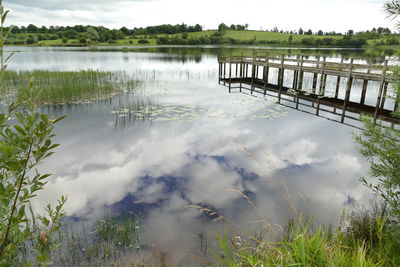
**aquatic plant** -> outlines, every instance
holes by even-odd
[[[8,71],[4,73],[4,87],[2,91],[3,100],[13,99],[9,96],[13,96],[19,99],[32,95],[36,104],[60,104],[85,102],[100,99],[108,98],[119,93],[130,91],[136,87],[138,82],[132,79],[124,72],[111,72],[90,70],[74,71]],[[34,82],[32,88],[28,90],[28,85],[30,81]]]

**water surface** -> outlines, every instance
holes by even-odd
[[[241,195],[232,190],[238,190],[247,194],[271,223],[278,223],[295,213],[288,203],[288,198],[299,212],[304,212],[325,223],[338,223],[343,210],[367,203],[371,195],[357,178],[368,175],[368,163],[357,153],[352,135],[357,129],[275,104],[275,98],[256,97],[237,92],[229,94],[227,88],[218,84],[218,70],[217,57],[222,49],[194,50],[183,53],[181,49],[153,50],[148,49],[131,52],[69,50],[50,48],[19,48],[22,52],[16,54],[9,65],[12,70],[78,70],[82,69],[123,70],[142,82],[135,93],[119,95],[111,99],[95,101],[90,103],[41,108],[47,113],[68,116],[57,125],[55,141],[61,144],[54,155],[41,166],[41,171],[54,174],[35,204],[39,206],[55,201],[59,195],[69,195],[66,210],[69,215],[82,220],[96,220],[105,210],[138,212],[144,215],[146,234],[149,241],[161,250],[174,255],[182,255],[197,246],[198,242],[193,236],[203,232],[212,233],[222,225],[201,214],[199,210],[187,206],[196,205],[209,208],[239,224],[252,228],[260,217]],[[333,56],[340,55],[340,51],[333,51]],[[224,53],[230,53],[228,47]]]

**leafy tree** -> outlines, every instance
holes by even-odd
[[[32,249],[37,263],[43,266],[51,264],[51,251],[58,247],[51,236],[61,227],[61,219],[64,215],[62,208],[66,201],[65,197],[61,198],[57,206],[53,209],[50,205],[46,207],[47,214],[43,216],[33,214],[31,206],[31,201],[36,195],[38,191],[42,190],[47,182],[48,174],[40,174],[37,167],[43,160],[51,155],[53,149],[58,146],[52,143],[54,124],[61,119],[50,118],[46,115],[35,112],[34,96],[30,94],[24,97],[23,101],[9,105],[8,112],[0,111],[0,235],[0,266],[18,266],[16,259],[22,249],[30,249],[26,247],[28,241],[32,241],[33,245]],[[1,0],[0,1],[0,88],[3,84],[3,75],[6,69],[6,64],[11,55],[5,58],[3,52],[3,48],[11,29],[5,32],[3,26],[9,11],[4,10]],[[33,267],[33,263],[26,263]]]
[[[219,23],[218,30],[219,32],[224,33],[228,28],[228,26],[226,24],[222,23],[220,25]]]
[[[400,129],[393,129],[385,127],[380,123],[376,124],[372,118],[368,117],[363,118],[365,128],[360,134],[355,136],[355,141],[360,145],[359,149],[362,155],[366,157],[370,163],[370,175],[378,179],[371,182],[362,177],[362,181],[377,194],[383,198],[390,206],[392,215],[396,222],[400,222]],[[393,114],[395,117],[400,118],[400,112],[399,108],[400,104],[400,69],[398,66],[393,76],[396,78],[395,89],[396,96],[395,101],[395,110]],[[400,13],[400,1],[398,0],[385,3],[385,9],[389,16],[396,18]],[[399,26],[398,21],[396,26]]]
[[[298,33],[299,35],[303,35],[304,33],[303,29],[301,28],[299,28]]]

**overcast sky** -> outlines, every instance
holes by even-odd
[[[215,29],[219,23],[223,22],[227,24],[249,24],[249,29],[271,29],[275,27],[285,30],[296,30],[300,27],[306,29],[343,32],[352,29],[357,31],[370,29],[379,26],[393,28],[394,22],[387,18],[383,11],[384,0],[203,0],[199,1],[185,0],[3,0],[3,4],[12,11],[7,23],[18,25],[27,25],[31,23],[39,26],[44,25],[73,25],[80,24],[101,25],[113,28],[118,28],[125,26],[129,28],[163,24],[176,24],[180,23],[193,24],[198,23],[207,29]]]

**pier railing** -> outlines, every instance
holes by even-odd
[[[322,110],[339,116],[342,124],[346,118],[359,120],[360,116],[346,115],[347,112],[359,114],[364,113],[372,115],[375,121],[379,119],[393,123],[399,123],[399,119],[392,116],[392,112],[397,108],[394,100],[387,101],[390,84],[394,83],[393,68],[398,62],[386,58],[382,64],[368,64],[358,63],[353,59],[318,57],[314,59],[310,59],[302,55],[298,55],[294,57],[259,55],[254,54],[253,56],[218,57],[219,69],[219,83],[228,84],[230,93],[233,88],[246,89],[245,85],[250,86],[251,95],[255,92],[276,96],[280,103],[283,96],[290,96],[282,100],[294,101],[296,110],[302,104],[316,109],[317,116]],[[355,80],[361,81],[361,92],[357,92],[358,96],[354,97],[354,84]],[[334,90],[327,94],[326,89],[328,79],[330,88],[334,82]],[[272,69],[278,69],[278,74],[274,76],[270,74]],[[306,85],[305,80],[306,75],[311,77]],[[373,104],[365,102],[367,98],[371,103],[371,94]],[[333,110],[327,109],[323,106],[333,107]],[[239,83],[238,87],[232,86]],[[275,78],[275,82],[270,80]]]

